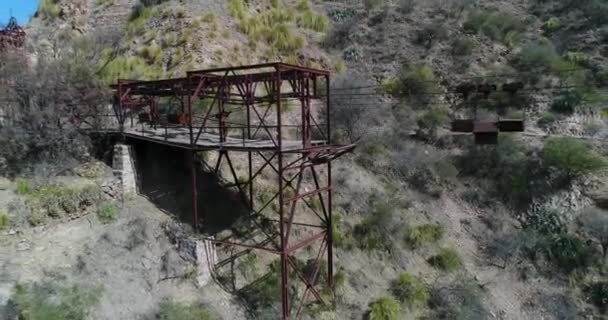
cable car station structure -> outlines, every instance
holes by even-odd
[[[327,71],[280,63],[269,63],[248,66],[212,69],[188,72],[185,78],[150,81],[120,80],[112,87],[115,91],[114,111],[118,120],[120,133],[126,137],[183,149],[190,154],[191,181],[184,181],[192,186],[192,212],[195,229],[206,221],[200,221],[197,174],[198,152],[203,151],[215,151],[219,153],[215,164],[211,166],[217,173],[222,163],[229,166],[230,178],[251,214],[263,214],[272,217],[274,233],[267,233],[269,240],[258,243],[238,243],[234,240],[210,239],[219,245],[235,246],[266,251],[278,255],[280,259],[281,319],[299,318],[304,306],[312,298],[323,301],[318,286],[321,272],[327,272],[327,286],[333,288],[332,197],[331,161],[354,149],[354,145],[336,145],[331,142],[331,124],[329,118],[329,99],[330,75]],[[258,191],[254,182],[264,169],[274,173],[275,187],[273,198],[257,206],[254,196]],[[314,244],[319,244],[313,272],[303,272],[295,257],[297,252],[305,248],[312,248]],[[245,181],[237,175],[233,162],[235,152],[247,157],[247,173]],[[290,274],[300,279],[305,284],[296,300],[290,285]],[[164,112],[161,101],[173,101],[174,111]],[[307,217],[315,217],[316,223],[299,222],[304,212],[308,211]],[[321,270],[322,262],[326,256],[327,270]],[[293,232],[297,228],[304,228],[306,232]],[[287,102],[293,110],[286,111]]]

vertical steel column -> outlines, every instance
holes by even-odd
[[[197,161],[196,152],[194,148],[194,140],[192,122],[193,117],[192,114],[192,100],[191,83],[192,79],[190,74],[187,74],[187,80],[186,84],[187,86],[187,90],[182,90],[182,95],[181,99],[183,102],[183,93],[186,92],[188,96],[187,98],[188,116],[189,133],[190,137],[190,143],[192,148],[191,155],[191,159],[192,191],[194,226],[195,231],[198,232],[199,230],[198,193],[196,162]]]
[[[332,205],[332,191],[331,168],[331,161],[327,161],[327,174],[328,196],[327,209],[328,213],[327,230],[327,244],[328,248],[327,252],[328,254],[327,258],[328,260],[327,264],[328,268],[328,286],[333,289],[334,285],[333,276],[333,244]],[[328,74],[326,77],[326,91],[327,103],[326,118],[327,126],[326,130],[327,140],[327,145],[331,145],[331,135],[330,112],[330,78]]]
[[[274,92],[277,105],[277,122],[278,164],[278,181],[279,203],[279,217],[280,246],[281,256],[280,260],[281,266],[281,287],[282,309],[282,320],[288,320],[290,317],[289,294],[289,284],[288,245],[286,239],[284,221],[284,217],[283,176],[282,132],[281,127],[281,101],[280,97],[281,83],[281,71],[280,67],[277,67],[275,82],[275,92]]]
[[[247,101],[246,105],[247,129],[247,139],[251,141],[251,117],[250,110],[253,106],[252,107],[253,96],[256,94],[253,91],[253,86],[249,78],[245,85],[246,93],[246,97]],[[253,169],[252,160],[252,152],[250,149],[248,152],[248,164],[249,186],[248,184],[249,192],[249,202],[250,210],[254,211],[253,192],[253,183],[252,179],[253,179],[252,173]]]
[[[193,214],[194,219],[193,220],[195,233],[199,231],[199,223],[198,200],[198,191],[197,176],[196,163],[197,159],[196,155],[196,151],[191,151],[190,157],[191,165],[192,184]]]
[[[191,88],[192,82],[191,84],[192,79],[190,73],[188,73],[187,76],[187,83],[186,81],[187,89],[186,91],[188,95],[187,103],[188,113],[188,123],[189,127],[190,143],[193,148],[194,146],[194,139],[192,123],[193,116],[192,113],[192,95]],[[202,79],[202,77],[200,81],[204,81]]]

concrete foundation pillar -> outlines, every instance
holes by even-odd
[[[134,151],[132,147],[122,144],[117,144],[114,146],[113,165],[113,169],[114,175],[119,182],[124,194],[132,194],[137,192],[136,176],[135,174]]]

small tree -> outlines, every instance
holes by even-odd
[[[606,162],[603,158],[592,151],[588,145],[573,138],[553,138],[546,142],[541,153],[541,157],[548,167],[552,167],[565,175],[569,180],[582,174],[597,170],[606,167]]]
[[[352,74],[346,74],[332,82],[332,93],[330,109],[330,118],[334,135],[340,141],[351,143],[358,141],[369,128],[370,123],[374,121],[374,112],[372,111],[380,102],[379,97],[374,96],[374,92],[370,83]],[[325,113],[321,115],[324,117]]]
[[[426,104],[432,101],[435,94],[437,94],[437,87],[434,73],[431,67],[425,64],[411,65],[406,64],[402,68],[398,76],[395,80],[388,82],[385,86],[387,91],[393,96],[405,98],[411,102],[422,104]]]

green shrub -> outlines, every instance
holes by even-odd
[[[310,11],[306,11],[300,16],[299,16],[297,20],[298,26],[318,32],[326,32],[328,28],[329,22],[326,16],[322,15],[317,15]]]
[[[214,319],[210,311],[205,307],[201,305],[195,304],[185,304],[173,302],[163,302],[160,306],[160,310],[158,315],[158,319],[163,320],[210,320]]]
[[[54,18],[58,17],[61,13],[62,11],[58,4],[60,0],[42,0],[39,2],[37,14],[41,14],[46,18]]]
[[[142,49],[139,53],[142,58],[145,59],[148,64],[154,64],[158,62],[160,60],[162,51],[161,47],[160,47],[156,45],[151,45],[153,46],[147,46]]]
[[[480,291],[479,285],[472,280],[459,278],[455,282],[447,285],[435,286],[431,292],[430,306],[432,310],[430,319],[472,320],[470,319],[489,319],[493,318],[491,313],[485,308],[482,302],[482,298],[483,292]]]
[[[530,228],[539,233],[543,235],[554,235],[563,233],[567,231],[567,226],[564,220],[563,216],[559,211],[555,209],[544,208],[529,213],[525,222],[524,225],[526,228]]]
[[[430,298],[430,289],[424,282],[417,277],[408,273],[403,273],[395,280],[393,282],[391,286],[391,290],[394,296],[403,303],[410,307],[421,306],[425,306],[428,302]]]
[[[208,12],[210,13],[205,14],[201,19],[202,22],[209,23],[215,23],[216,21],[216,17],[213,12]]]
[[[113,203],[109,202],[104,202],[100,204],[99,204],[97,208],[97,215],[101,222],[105,224],[113,222],[116,218],[117,212],[118,211],[116,207]]]
[[[43,283],[41,284],[17,284],[14,289],[11,299],[14,304],[18,319],[39,320],[87,319],[90,314],[90,309],[98,303],[101,293],[101,288],[88,289],[75,285],[70,286],[56,283]]]
[[[346,242],[346,237],[342,230],[342,215],[338,214],[339,213],[335,213],[333,214],[332,223],[332,227],[331,234],[333,243],[335,247],[340,248],[344,246]]]
[[[454,271],[461,268],[463,265],[462,259],[456,250],[451,248],[442,248],[438,254],[430,258],[428,261],[431,265],[444,271]]]
[[[526,207],[535,196],[540,196],[551,190],[547,187],[539,188],[540,182],[548,183],[544,169],[535,158],[529,157],[527,146],[507,135],[501,135],[496,146],[480,146],[472,145],[463,153],[458,162],[458,166],[461,174],[474,176],[480,178],[491,178],[495,185],[495,190],[488,191],[494,191],[495,195],[509,204],[519,207]]]
[[[599,282],[593,283],[585,287],[585,292],[588,296],[590,301],[599,308],[601,312],[606,313],[608,310],[608,281]]]
[[[538,250],[546,254],[550,261],[554,263],[558,267],[568,273],[578,270],[584,270],[597,262],[597,258],[594,254],[590,247],[579,238],[573,235],[563,233],[549,237],[540,242]]]
[[[97,5],[106,8],[112,6],[114,4],[114,0],[97,0]]]
[[[415,40],[417,44],[424,45],[428,50],[438,41],[443,40],[447,38],[449,34],[448,29],[441,23],[432,23],[425,26],[421,29],[417,31]]]
[[[257,255],[254,253],[250,252],[243,257],[240,264],[238,266],[239,269],[246,279],[250,279],[256,277],[258,272],[258,265],[257,267],[258,262]]]
[[[391,297],[381,297],[370,303],[369,309],[368,320],[397,320],[401,319],[401,307],[398,301]]]
[[[553,32],[560,28],[561,26],[561,20],[557,17],[551,17],[546,21],[544,22],[542,27],[545,32]]]
[[[455,56],[468,56],[472,54],[474,49],[475,49],[475,43],[471,40],[465,37],[458,37],[451,42],[452,50],[452,54]]]
[[[392,203],[387,200],[371,199],[370,204],[371,212],[363,221],[355,226],[354,231],[354,237],[357,241],[359,248],[366,250],[390,250],[392,246],[388,236],[388,234],[392,228],[393,208]]]
[[[419,130],[418,133],[423,136],[423,138],[433,141],[437,138],[437,130],[447,124],[449,120],[448,112],[444,109],[435,107],[432,107],[421,116],[418,118],[417,122]]]
[[[512,45],[518,34],[524,30],[524,23],[517,17],[505,12],[480,11],[470,15],[470,16],[463,26],[466,31],[472,33],[482,33],[493,40],[502,42],[506,44]]]
[[[10,219],[8,215],[4,212],[0,211],[0,231],[10,226]]]
[[[600,209],[595,208],[586,209],[579,217],[578,221],[581,227],[585,232],[589,236],[596,239],[602,247],[604,258],[608,257],[608,211]]]
[[[412,247],[417,248],[430,244],[435,243],[441,239],[445,233],[445,229],[441,225],[431,224],[426,224],[422,225],[410,227],[406,231],[405,239],[406,243]]]
[[[550,127],[558,120],[557,118],[553,113],[549,112],[545,112],[541,114],[541,116],[537,122],[538,126],[544,129],[548,129]]]
[[[239,19],[243,19],[245,16],[247,8],[247,4],[242,0],[230,0],[229,3],[229,11],[231,16]]]
[[[541,157],[546,165],[556,169],[559,172],[563,174],[570,179],[582,174],[598,170],[607,166],[607,164],[604,158],[598,155],[585,143],[573,138],[550,138],[544,145],[541,153]]]
[[[557,113],[566,114],[571,114],[575,112],[577,107],[583,103],[584,97],[580,90],[571,89],[569,90],[562,90],[558,95],[556,99],[552,102],[551,106],[551,110]]]
[[[397,78],[384,84],[385,88],[388,93],[394,96],[405,98],[413,102],[426,104],[432,101],[432,96],[438,93],[435,77],[432,69],[427,65],[423,65],[404,65],[401,70]]]
[[[16,182],[16,190],[15,192],[19,195],[27,195],[31,193],[33,189],[32,182],[28,180],[24,179],[17,179]]]
[[[277,260],[270,265],[270,271],[252,286],[247,287],[246,289],[239,292],[240,297],[253,312],[258,313],[263,312],[268,309],[274,309],[276,304],[280,301],[281,291],[279,284],[280,283],[279,264]]]

